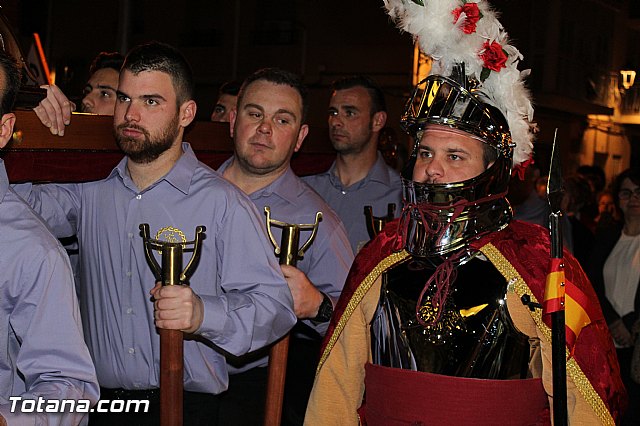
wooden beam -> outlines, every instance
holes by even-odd
[[[17,117],[13,139],[1,153],[11,182],[36,181],[79,182],[102,179],[107,176],[123,156],[116,145],[113,135],[113,117],[74,113],[63,137],[51,135],[48,129],[42,125],[34,112],[30,111],[15,111]],[[205,121],[197,121],[188,127],[185,133],[185,140],[189,142],[202,162],[216,169],[233,154],[233,142],[229,134],[229,125],[225,123],[216,123]],[[326,128],[312,128],[300,152],[295,155],[292,161],[292,169],[299,175],[305,175],[319,173],[328,169],[335,156],[329,140]]]

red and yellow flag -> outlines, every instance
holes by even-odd
[[[565,323],[566,343],[571,355],[572,355],[576,340],[582,329],[592,322],[589,314],[590,308],[590,304],[588,299],[581,289],[565,279],[563,259],[550,258],[549,274],[547,276],[543,304],[543,318],[554,312],[565,310]]]
[[[547,276],[546,281],[543,304],[543,315],[547,315],[556,312],[561,311],[565,309],[565,285],[564,264],[563,259],[550,258],[549,272]]]

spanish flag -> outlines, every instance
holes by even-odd
[[[563,259],[550,258],[549,272],[547,276],[543,304],[543,318],[547,319],[551,313],[565,310],[565,323],[566,343],[570,353],[572,355],[576,340],[582,329],[592,322],[589,314],[590,306],[588,299],[580,289],[565,279]]]

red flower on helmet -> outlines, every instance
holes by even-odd
[[[462,29],[465,34],[470,34],[476,31],[476,25],[479,20],[482,16],[479,10],[477,3],[471,2],[473,3],[466,3],[462,6],[453,10],[452,13],[454,16],[454,23],[458,23],[457,22],[461,14],[464,13],[466,17]]]
[[[506,62],[508,58],[507,54],[505,53],[500,44],[494,41],[489,44],[489,42],[485,40],[482,53],[479,55],[484,62],[484,67],[493,71],[499,72],[501,69],[506,67]]]

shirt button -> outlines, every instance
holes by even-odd
[[[133,238],[133,233],[128,233],[128,237],[129,239]]]
[[[131,277],[132,275],[131,271],[127,271],[126,274],[127,277]]]
[[[344,195],[346,195],[347,192],[343,190],[343,191],[340,192]]]
[[[133,309],[131,308],[127,308],[126,312],[127,314],[131,314],[133,313]]]
[[[138,194],[136,197],[137,200],[140,200],[142,197],[142,195]]]
[[[135,349],[133,348],[129,348],[128,351],[129,354],[133,355],[135,353]]]

